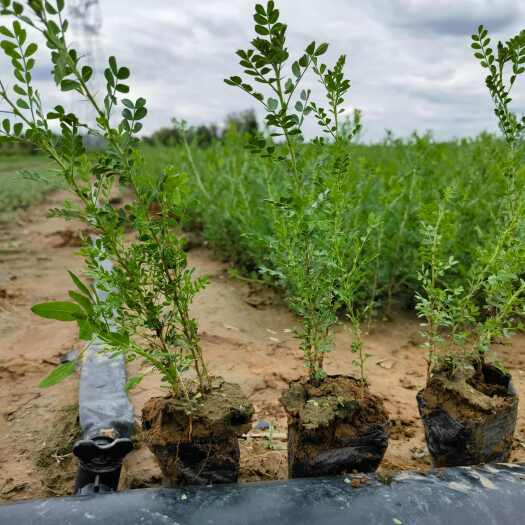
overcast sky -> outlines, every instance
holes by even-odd
[[[470,49],[470,35],[481,22],[491,31],[496,39],[506,39],[525,27],[525,0],[281,0],[276,2],[289,29],[289,47],[294,57],[312,40],[331,42],[331,48],[325,59],[332,63],[341,52],[348,56],[348,71],[353,86],[347,100],[347,109],[358,108],[363,110],[365,131],[364,140],[379,140],[389,128],[398,136],[405,136],[415,130],[422,132],[431,128],[439,139],[474,135],[482,131],[496,129],[489,96],[483,83],[483,74]],[[150,111],[146,126],[147,132],[169,124],[172,117],[184,118],[191,123],[221,122],[228,113],[255,107],[253,98],[222,83],[224,77],[239,73],[235,52],[240,47],[246,48],[253,35],[252,18],[254,1],[244,0],[101,0],[103,23],[99,43],[102,56],[113,54],[132,69],[133,95],[147,98]],[[48,80],[49,68],[41,68],[38,75],[42,93],[47,94],[52,87]],[[515,92],[516,109],[525,110],[525,80]],[[0,63],[0,76],[5,77],[7,66],[5,60]],[[313,78],[311,88],[317,84]]]

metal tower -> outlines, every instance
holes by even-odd
[[[68,3],[69,12],[68,17],[71,23],[71,27],[74,43],[80,54],[85,59],[85,63],[90,65],[94,71],[92,79],[90,82],[93,87],[93,91],[97,93],[101,85],[102,71],[102,52],[100,40],[100,35],[103,23],[101,7],[98,0],[70,0]],[[86,120],[90,120],[87,114],[87,109],[79,108],[79,115]],[[85,108],[85,104],[81,103]]]

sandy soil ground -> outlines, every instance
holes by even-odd
[[[77,398],[78,378],[71,378],[59,386],[41,391],[37,384],[59,362],[61,357],[79,346],[74,325],[43,320],[33,315],[28,308],[38,302],[64,299],[70,286],[67,269],[80,272],[82,265],[75,248],[76,236],[72,226],[57,219],[46,219],[46,211],[61,201],[61,194],[54,194],[44,203],[29,210],[16,220],[0,223],[0,502],[68,494],[72,491],[76,466],[70,450],[78,434],[77,417]],[[190,251],[190,261],[200,274],[209,274],[212,283],[197,299],[193,311],[199,321],[203,345],[211,371],[241,385],[256,407],[253,434],[241,443],[242,481],[286,479],[286,419],[278,399],[287,382],[303,374],[302,358],[292,334],[296,321],[276,294],[266,288],[229,278],[227,265],[204,246]],[[416,391],[423,386],[425,365],[417,320],[412,313],[400,312],[392,320],[379,322],[372,326],[365,338],[365,348],[372,356],[367,367],[371,388],[385,399],[393,424],[389,447],[381,468],[388,471],[429,468],[430,464],[415,400]],[[139,441],[137,449],[126,458],[122,479],[123,488],[161,485],[160,473],[152,455]],[[522,397],[525,393],[525,336],[519,335],[509,344],[497,345],[500,358],[514,374],[516,387]],[[328,373],[352,373],[351,338],[343,325],[337,332],[334,351],[327,358]],[[141,407],[147,399],[160,393],[158,377],[150,375],[131,393],[138,425]],[[513,461],[525,461],[525,415],[520,411]],[[255,430],[255,424],[265,420],[273,426],[273,432]]]

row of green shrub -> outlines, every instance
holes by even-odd
[[[322,195],[323,191],[340,194],[348,237],[344,242],[353,250],[356,231],[361,237],[369,233],[370,238],[363,248],[370,261],[360,284],[359,297],[361,301],[389,309],[397,302],[410,305],[418,288],[418,274],[421,269],[422,223],[431,222],[436,209],[448,194],[442,249],[460,261],[454,268],[453,283],[459,286],[466,279],[478,246],[498,237],[496,216],[507,187],[503,168],[507,151],[503,141],[487,133],[476,138],[440,143],[427,136],[413,136],[406,140],[387,138],[379,145],[350,145],[346,143],[322,148],[313,144],[303,147],[312,195]],[[286,197],[291,181],[282,165],[262,159],[246,150],[242,136],[231,133],[226,141],[205,149],[190,146],[190,154],[183,148],[146,148],[147,168],[153,176],[168,162],[192,175],[193,187],[191,210],[195,226],[201,226],[205,237],[213,246],[247,271],[265,272],[271,276],[274,269],[266,241],[275,229],[275,203]],[[329,259],[336,260],[333,250],[338,243],[328,236],[318,235],[317,249]],[[320,201],[313,209],[321,222],[325,209]]]
[[[29,155],[25,154],[0,156],[0,214],[21,208],[25,208],[39,201],[49,192],[63,186],[60,177],[49,171],[50,161],[41,155]]]

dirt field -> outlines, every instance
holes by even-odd
[[[60,361],[60,356],[78,347],[75,325],[42,320],[30,312],[29,307],[38,302],[64,299],[70,286],[67,269],[80,272],[82,265],[75,248],[76,235],[71,226],[59,220],[46,218],[46,211],[60,201],[61,195],[57,193],[42,204],[26,211],[17,221],[0,225],[0,501],[11,501],[72,493],[76,465],[69,449],[77,436],[77,378],[72,378],[54,389],[40,390],[36,384]],[[275,294],[267,289],[229,278],[226,264],[204,247],[190,251],[190,262],[202,273],[210,276],[211,284],[197,299],[193,311],[199,321],[203,346],[212,372],[240,384],[256,407],[254,430],[242,444],[242,481],[249,481],[286,478],[286,420],[278,399],[287,382],[303,373],[302,358],[292,334],[296,321]],[[416,391],[423,386],[425,365],[423,351],[419,349],[419,323],[413,314],[400,312],[394,320],[378,322],[365,337],[365,350],[373,355],[367,367],[372,390],[383,396],[393,424],[389,448],[381,468],[388,471],[413,468],[424,469],[431,466],[415,401]],[[160,473],[150,452],[140,444],[126,460],[122,480],[123,488],[160,485]],[[497,345],[500,358],[513,373],[516,386],[521,396],[525,395],[525,336],[519,335],[511,344]],[[351,337],[341,326],[336,337],[336,349],[327,358],[328,373],[351,373],[353,356],[350,352]],[[138,425],[141,407],[146,400],[160,392],[158,378],[151,374],[132,393]],[[525,461],[525,416],[521,410],[512,461]],[[255,430],[255,425],[262,420],[270,422],[274,429],[272,433]]]

